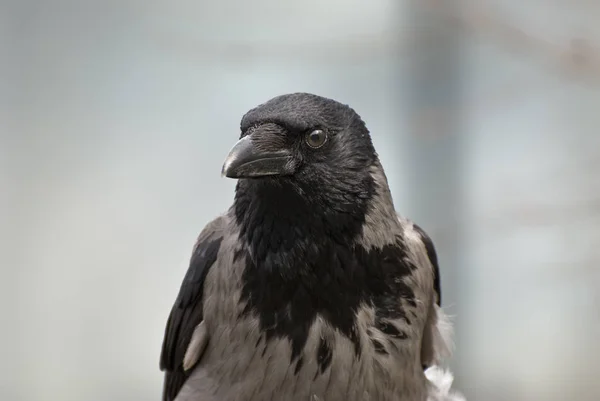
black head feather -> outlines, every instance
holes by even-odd
[[[358,114],[350,107],[330,99],[307,93],[295,93],[276,97],[249,111],[241,120],[242,137],[251,134],[261,147],[285,148],[293,154],[294,174],[239,180],[236,190],[235,209],[243,229],[260,225],[280,225],[287,230],[292,226],[303,235],[313,235],[317,232],[328,232],[343,241],[349,241],[358,234],[363,223],[368,201],[373,195],[374,183],[369,169],[378,159],[367,128]],[[305,140],[306,135],[318,128],[326,132],[328,139],[322,147],[315,149],[308,146]],[[270,214],[275,218],[272,222],[266,216]]]
[[[325,181],[336,178],[344,178],[350,181],[375,162],[377,157],[368,129],[359,115],[350,107],[330,99],[306,93],[296,93],[276,97],[246,113],[241,122],[242,136],[256,131],[259,140],[262,135],[260,126],[270,131],[266,136],[271,141],[279,139],[288,147],[293,149],[298,165],[295,177],[297,181],[308,180],[314,184],[318,181]],[[324,130],[329,137],[325,145],[317,149],[310,148],[303,140],[305,135],[316,129]],[[325,176],[310,176],[318,173],[325,174]]]

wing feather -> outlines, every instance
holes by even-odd
[[[178,295],[167,320],[160,358],[160,369],[165,371],[165,377],[163,391],[163,401],[170,401],[174,399],[191,373],[190,369],[199,360],[202,350],[191,350],[186,361],[186,369],[184,369],[184,361],[194,334],[201,331],[195,329],[203,322],[203,303],[202,299],[205,279],[211,267],[215,264],[223,237],[218,218],[207,225],[199,236],[193,250],[188,269],[180,288]],[[200,341],[196,339],[194,343],[202,347],[206,346],[207,338]],[[193,355],[194,363],[190,364],[190,355]]]
[[[429,260],[433,270],[433,278],[434,298],[429,310],[426,325],[424,330],[421,348],[421,359],[424,369],[440,363],[451,355],[453,346],[452,339],[453,332],[451,323],[448,317],[441,308],[441,284],[439,267],[437,255],[433,241],[423,229],[413,222],[413,230],[419,234],[420,239],[424,246]]]
[[[417,224],[413,223],[413,229],[418,233],[425,248],[429,259],[433,269],[434,281],[434,288],[436,295],[436,304],[441,307],[441,287],[439,267],[437,255],[435,247],[432,240],[424,230],[420,227]]]

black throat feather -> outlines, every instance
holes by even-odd
[[[399,305],[398,295],[412,300],[413,294],[409,287],[397,282],[398,266],[404,263],[406,253],[401,241],[383,248],[366,249],[356,241],[362,232],[376,186],[370,176],[352,188],[339,188],[340,182],[327,188],[303,187],[291,180],[277,179],[239,180],[233,209],[244,247],[235,257],[246,262],[243,277],[242,301],[246,303],[244,313],[257,315],[266,342],[274,336],[288,338],[292,345],[292,360],[298,358],[307,339],[311,325],[318,314],[352,341],[358,354],[361,345],[356,330],[356,312],[362,304],[373,305],[380,319],[406,317]],[[318,358],[321,368],[331,360],[328,356],[329,344],[321,343]],[[408,274],[411,268],[407,264],[404,274]],[[322,197],[325,190],[328,198]],[[297,364],[303,364],[300,357]]]

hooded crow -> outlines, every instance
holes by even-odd
[[[420,227],[396,213],[385,174],[364,121],[351,107],[330,99],[308,93],[293,93],[273,98],[246,113],[241,120],[241,136],[224,161],[222,175],[238,180],[232,207],[204,227],[194,247],[188,269],[167,322],[159,365],[165,373],[163,401],[425,401],[432,386],[423,371],[451,354],[451,327],[440,307],[440,282],[436,252],[431,239]]]

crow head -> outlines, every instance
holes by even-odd
[[[241,120],[241,137],[227,157],[221,172],[227,177],[240,179],[240,187],[263,186],[291,186],[299,193],[342,204],[356,201],[355,197],[368,196],[371,178],[369,168],[378,160],[368,130],[358,114],[351,108],[333,100],[306,93],[295,93],[276,97],[249,111]]]

